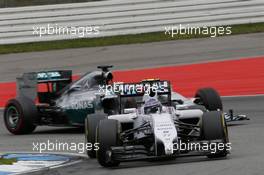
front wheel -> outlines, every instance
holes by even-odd
[[[37,108],[33,101],[25,97],[17,97],[19,98],[9,100],[6,105],[4,112],[4,119],[5,125],[8,131],[13,134],[18,135],[23,134],[27,134],[31,133],[35,130],[36,126],[34,123],[38,117],[38,113]]]
[[[96,129],[98,125],[101,120],[106,119],[106,114],[90,114],[92,115],[88,115],[85,121],[85,131],[86,143],[89,143],[93,145],[91,150],[87,150],[87,155],[91,158],[96,158],[96,152],[95,148],[96,140]]]
[[[100,165],[104,166],[105,167],[113,167],[118,166],[120,162],[111,159],[111,147],[113,146],[117,146],[119,145],[118,130],[118,121],[116,120],[109,119],[105,119],[100,121],[98,126],[97,133],[97,143],[99,143],[99,149],[97,152],[97,159]]]
[[[205,140],[211,142],[217,141],[218,146],[213,148],[215,149],[213,150],[208,150],[211,152],[206,156],[209,158],[225,157],[227,155],[228,151],[228,147],[232,146],[227,142],[229,142],[227,126],[224,117],[223,113],[219,111],[214,111],[210,112],[205,112],[202,118],[201,137],[203,137],[200,139]]]

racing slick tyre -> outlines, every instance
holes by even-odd
[[[100,147],[98,151],[97,152],[97,159],[100,165],[104,166],[105,167],[113,167],[118,166],[120,162],[111,159],[111,154],[110,150],[111,146],[117,146],[119,145],[118,132],[118,121],[116,120],[109,119],[105,119],[100,121],[97,130],[97,143],[99,143]]]
[[[16,99],[12,99],[8,101],[5,107],[4,114],[4,119],[5,125],[9,132],[16,135],[28,134],[33,132],[34,131],[36,127],[35,122],[38,117],[38,111],[36,106],[34,102],[31,100],[25,97],[17,97]]]
[[[223,110],[222,100],[221,100],[220,96],[217,91],[212,88],[204,88],[200,89],[196,92],[195,97],[196,98],[198,99],[197,103],[200,105],[201,105],[205,106],[207,110],[212,111]]]
[[[95,148],[96,138],[96,129],[100,121],[101,120],[106,119],[106,115],[104,114],[90,114],[92,115],[88,115],[85,121],[85,131],[86,143],[88,143],[92,144],[92,148],[91,150],[87,150],[87,155],[91,158],[96,158],[96,152]]]
[[[210,152],[211,153],[206,156],[209,158],[215,158],[222,157],[226,157],[227,153],[228,153],[227,146],[228,142],[229,142],[227,126],[224,117],[223,113],[220,111],[214,111],[210,112],[205,112],[202,118],[202,123],[201,134],[202,138],[201,139],[206,141],[220,143],[216,146],[215,144],[215,147],[213,151],[209,150]],[[211,150],[211,145],[210,148]],[[221,143],[221,147],[220,145]]]

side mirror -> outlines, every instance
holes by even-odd
[[[172,102],[175,102],[181,105],[185,103],[184,102],[182,99],[174,99],[176,100],[172,100]]]

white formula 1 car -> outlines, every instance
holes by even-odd
[[[156,83],[155,87],[157,87],[156,92],[150,91],[150,93],[123,92],[119,94],[120,114],[106,116],[103,114],[86,118],[86,141],[90,143],[99,143],[99,150],[88,151],[89,157],[93,158],[97,157],[99,163],[103,166],[107,167],[118,166],[120,162],[125,161],[165,158],[174,158],[192,153],[201,155],[205,155],[210,158],[219,157],[224,157],[229,153],[230,147],[225,117],[231,116],[222,112],[223,107],[221,99],[216,91],[210,88],[201,89],[197,91],[195,98],[191,99],[186,98],[177,93],[171,91],[170,83],[167,81],[158,81],[156,82],[143,82],[144,86],[147,84],[152,86]]]

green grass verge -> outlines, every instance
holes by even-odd
[[[15,159],[8,159],[0,158],[0,165],[11,165],[16,162],[18,161]]]
[[[177,35],[173,37],[164,34],[164,32],[154,32],[156,33],[151,33],[131,35],[115,36],[111,37],[93,38],[78,39],[70,40],[53,41],[18,44],[0,45],[0,54],[16,53],[23,52],[42,51],[60,49],[72,48],[93,47],[102,46],[117,45],[126,44],[139,43],[156,42],[160,41],[179,40],[187,39],[198,38],[210,37],[210,35],[193,35],[195,34],[189,35]],[[232,35],[243,34],[251,33],[264,32],[264,23],[257,23],[253,24],[232,25]],[[220,36],[225,36],[224,34]]]

